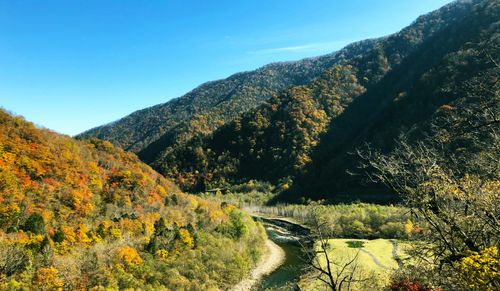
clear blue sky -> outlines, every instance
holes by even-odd
[[[87,0],[77,1],[46,1],[0,0],[0,106],[38,124],[60,132],[73,135],[95,126],[113,121],[136,110],[166,101],[184,94],[203,82],[226,77],[235,72],[254,69],[270,62],[292,60],[329,53],[351,42],[393,33],[408,25],[420,15],[436,9],[452,1],[446,0],[308,0],[190,1],[186,0],[164,1]]]

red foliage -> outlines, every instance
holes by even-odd
[[[389,290],[400,291],[432,291],[434,290],[439,291],[439,288],[435,289],[431,288],[427,284],[423,284],[417,281],[408,279],[405,279],[398,282],[394,282],[389,286]]]

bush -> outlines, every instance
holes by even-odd
[[[346,241],[346,245],[347,244],[349,248],[363,248],[364,246],[364,242],[362,241]]]
[[[417,281],[414,281],[407,279],[401,281],[392,283],[389,287],[389,290],[398,291],[432,291],[433,289],[427,285],[421,283]]]
[[[28,218],[22,228],[24,231],[29,231],[35,234],[44,234],[45,232],[45,223],[42,216],[37,213],[35,213],[28,217]]]

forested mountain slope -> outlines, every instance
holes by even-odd
[[[348,54],[350,46],[339,52],[335,63],[318,78],[307,85],[292,87],[273,97],[263,105],[242,115],[207,137],[197,136],[184,146],[170,147],[157,155],[142,151],[139,155],[162,172],[177,179],[180,185],[192,191],[201,191],[210,187],[253,179],[258,179],[281,183],[287,188],[295,176],[303,176],[310,170],[309,166],[313,159],[312,152],[325,141],[322,136],[328,129],[331,121],[336,122],[336,117],[341,116],[349,104],[361,96],[372,94],[383,97],[386,93],[379,90],[382,83],[396,84],[402,82],[413,85],[412,75],[425,72],[435,66],[445,52],[452,52],[468,41],[472,41],[487,24],[491,24],[492,19],[483,19],[482,23],[474,22],[480,16],[472,13],[475,2],[455,2],[420,18],[410,26],[391,36],[371,41],[372,46],[366,46],[355,54]],[[453,33],[465,25],[469,26],[470,32],[455,40]],[[325,193],[334,193],[333,188],[325,187],[319,189]],[[346,130],[353,134],[362,129],[350,128],[348,123]],[[347,168],[337,168],[338,174],[343,175]],[[366,116],[353,116],[353,123]],[[368,110],[378,108],[373,104],[367,104]],[[328,151],[334,156],[346,152]],[[318,159],[317,163],[320,167],[325,160]],[[421,50],[427,50],[426,55],[422,55]],[[303,189],[305,196],[309,189]],[[334,132],[331,139],[336,140]]]
[[[0,109],[0,289],[73,290],[99,288],[125,289],[130,288],[155,290],[227,288],[241,280],[257,260],[263,244],[264,230],[250,218],[229,205],[224,206],[182,193],[172,182],[164,178],[138,159],[135,155],[113,146],[110,142],[97,140],[79,141],[38,127]]]

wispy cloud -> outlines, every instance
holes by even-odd
[[[351,40],[342,40],[340,41],[311,43],[293,46],[289,46],[272,48],[268,48],[250,51],[246,52],[249,54],[256,55],[264,55],[284,53],[292,53],[315,52],[320,52],[337,50],[353,41]]]

